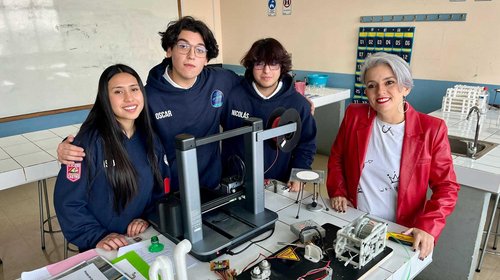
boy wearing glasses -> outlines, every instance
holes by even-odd
[[[219,68],[205,67],[210,59],[215,58],[218,54],[218,45],[210,29],[202,22],[191,17],[184,17],[177,21],[170,23],[166,31],[158,33],[162,36],[162,46],[166,53],[166,58],[158,65],[152,68],[147,79],[146,91],[149,99],[148,105],[153,117],[153,124],[156,132],[162,140],[170,165],[173,174],[177,175],[177,164],[175,152],[175,136],[182,133],[188,133],[197,138],[219,133],[219,126],[222,109],[229,91],[241,78],[233,72]],[[218,186],[221,174],[220,152],[218,142],[197,147],[198,166],[200,185],[204,187],[213,188]],[[178,185],[178,176],[172,176],[172,185],[175,190]]]
[[[197,138],[218,133],[222,108],[226,100],[227,95],[231,88],[242,79],[233,72],[219,68],[205,67],[210,59],[217,57],[218,53],[218,46],[215,38],[211,31],[203,22],[188,16],[170,23],[165,32],[160,32],[162,45],[166,53],[166,57],[161,63],[150,70],[145,88],[148,99],[148,105],[154,129],[160,138],[164,147],[171,170],[171,190],[177,190],[179,186],[175,150],[175,136],[182,133],[188,133]],[[214,188],[218,186],[221,173],[220,152],[218,143],[214,143],[197,147],[198,168],[200,185],[209,188]],[[58,146],[58,157],[61,162],[66,164],[82,160],[84,155],[83,149],[69,144],[71,139]]]
[[[264,146],[264,165],[265,177],[287,182],[291,191],[298,191],[300,187],[297,182],[288,182],[292,168],[299,168],[310,169],[316,150],[315,138],[316,134],[316,124],[311,112],[311,106],[304,96],[300,94],[295,90],[292,77],[287,73],[291,70],[291,57],[280,43],[272,37],[256,41],[240,62],[246,68],[245,77],[231,92],[231,97],[225,104],[222,120],[222,125],[226,131],[243,126],[243,120],[249,117],[257,117],[262,119],[265,125],[275,109],[281,107],[285,109],[294,108],[299,112],[302,124],[301,138],[298,145],[289,154],[278,149],[276,143],[270,140]],[[235,155],[244,158],[243,137],[233,137],[223,142],[222,151],[223,162],[227,162]]]

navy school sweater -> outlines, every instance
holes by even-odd
[[[148,99],[148,104],[154,128],[163,143],[171,169],[171,184],[172,190],[178,190],[179,186],[177,164],[175,150],[175,136],[183,133],[192,134],[196,139],[218,133],[222,108],[227,99],[227,95],[232,87],[242,79],[233,72],[221,68],[205,67],[198,76],[194,85],[188,89],[180,89],[173,86],[163,77],[167,66],[166,58],[162,63],[154,67],[149,73],[146,86],[146,92]],[[220,182],[221,170],[219,142],[197,147],[198,170],[200,186],[210,188],[216,188]]]
[[[310,169],[316,152],[316,145],[315,141],[316,133],[316,126],[315,121],[310,112],[310,104],[304,97],[296,91],[293,85],[292,79],[289,75],[285,75],[282,80],[283,85],[279,92],[271,98],[266,100],[259,96],[253,87],[251,80],[245,79],[231,91],[231,98],[229,98],[223,112],[222,125],[225,131],[243,126],[243,120],[249,117],[256,117],[262,119],[265,126],[269,117],[276,108],[281,107],[286,109],[295,108],[299,113],[302,123],[302,131],[300,140],[298,145],[291,153],[286,153],[276,149],[276,142],[272,139],[264,141],[264,171],[268,170],[264,175],[265,178],[277,179],[284,182],[289,180],[290,172],[292,168],[297,168]],[[233,163],[235,162],[229,158],[233,155],[237,155],[244,159],[244,152],[243,137],[239,136],[223,141],[222,150],[222,158],[224,165]],[[276,157],[277,152],[278,156],[276,163],[272,164]]]
[[[71,171],[67,171],[67,166],[63,164],[57,178],[54,193],[54,205],[59,222],[64,235],[67,240],[78,247],[81,252],[93,248],[101,239],[111,232],[125,234],[129,223],[135,218],[144,218],[149,212],[154,210],[155,203],[163,194],[163,186],[158,186],[154,184],[153,174],[147,158],[146,141],[138,129],[130,139],[124,139],[124,145],[130,160],[138,175],[137,179],[138,187],[137,194],[119,214],[113,209],[113,199],[114,195],[105,173],[105,163],[111,164],[112,160],[105,161],[102,138],[98,135],[91,137],[87,135],[77,135],[74,142],[85,149],[87,155],[79,166]],[[170,174],[161,143],[156,139],[155,151],[162,177],[167,178]],[[93,167],[90,171],[88,167],[90,163]]]

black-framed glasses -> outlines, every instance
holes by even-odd
[[[268,67],[269,65],[269,69],[272,70],[276,70],[280,69],[280,65],[281,66],[278,62],[264,63],[266,62],[255,62],[254,65],[254,69],[259,70],[263,70],[267,64]]]
[[[191,48],[194,48],[194,53],[196,57],[198,57],[202,58],[206,57],[208,50],[202,45],[191,46],[189,43],[183,41],[179,41],[176,45],[178,52],[182,54],[188,54],[191,50]]]

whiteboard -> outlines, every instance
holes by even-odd
[[[145,83],[149,69],[160,62],[165,56],[158,31],[165,31],[169,22],[178,18],[177,0],[8,0],[0,0],[0,118],[50,110],[93,104],[96,96],[99,76],[107,66],[117,63],[127,64],[138,72]]]

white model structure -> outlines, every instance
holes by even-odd
[[[485,113],[487,109],[488,103],[488,97],[489,93],[485,87],[479,86],[456,85],[452,88],[448,88],[445,95],[442,100],[442,112],[458,112],[463,114],[467,114],[472,106],[478,106],[481,112]]]
[[[385,249],[386,243],[387,224],[366,215],[363,215],[338,231],[335,247],[336,256],[340,261],[344,261],[346,266],[350,264],[359,269],[363,267]]]

